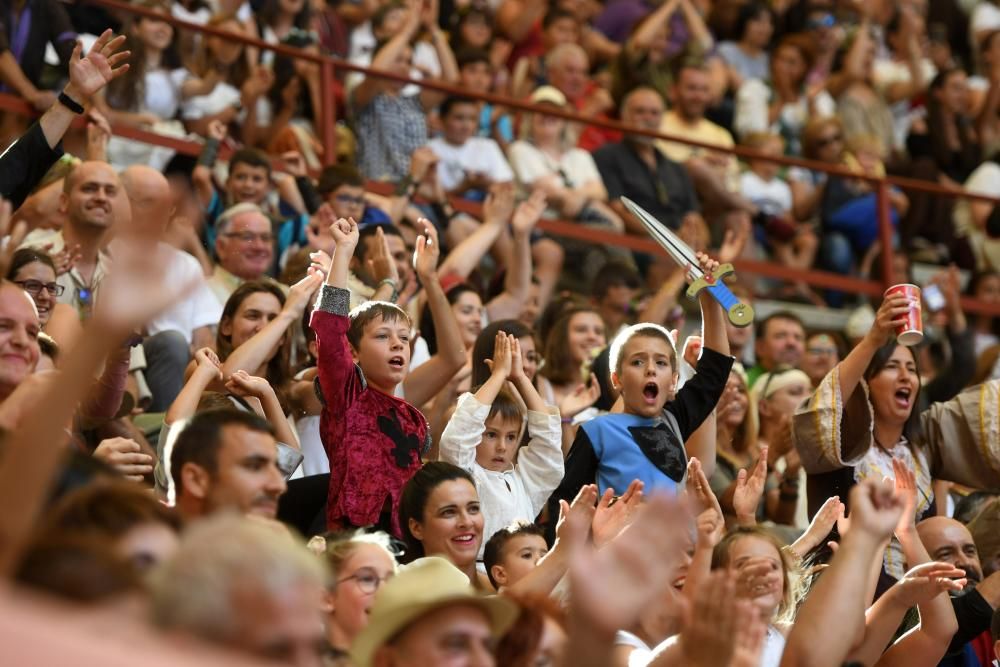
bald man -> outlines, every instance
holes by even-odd
[[[985,667],[990,665],[993,658],[992,649],[993,644],[989,632],[994,611],[1000,604],[1000,573],[996,573],[984,579],[981,563],[972,535],[964,525],[950,518],[937,516],[926,519],[918,524],[917,529],[919,537],[933,560],[947,562],[964,571],[968,579],[968,585],[961,595],[952,599],[953,606],[959,626],[947,653],[940,663],[940,667],[967,667],[978,664]]]
[[[147,336],[143,342],[146,363],[145,378],[152,394],[151,412],[165,411],[183,386],[183,372],[194,351],[213,344],[215,327],[221,315],[221,307],[208,288],[201,267],[195,258],[159,240],[165,232],[174,213],[173,197],[167,179],[159,172],[144,165],[133,165],[122,171],[121,180],[131,211],[131,223],[122,226],[115,243],[133,243],[165,256],[166,270],[162,279],[175,285],[195,281],[200,285],[184,299],[176,303],[147,325]]]

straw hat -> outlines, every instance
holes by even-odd
[[[358,667],[369,667],[376,650],[427,613],[458,603],[478,607],[489,616],[492,633],[496,636],[502,635],[516,620],[519,610],[511,600],[497,596],[480,596],[471,585],[466,575],[445,559],[438,557],[426,557],[417,560],[401,570],[378,591],[367,626],[354,641],[351,652],[354,664]]]

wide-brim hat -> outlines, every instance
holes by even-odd
[[[561,91],[553,86],[548,85],[544,85],[534,90],[530,97],[530,102],[534,104],[549,104],[565,108],[568,104],[567,99]]]
[[[519,609],[511,600],[497,596],[482,596],[470,584],[468,577],[447,560],[439,557],[424,557],[405,567],[379,589],[366,627],[354,640],[350,655],[356,667],[370,667],[375,651],[425,614],[455,604],[479,607],[489,617],[492,635],[499,636],[506,632],[518,617]]]

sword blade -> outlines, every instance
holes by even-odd
[[[693,252],[685,242],[644,209],[629,198],[623,196],[619,198],[627,209],[635,215],[647,230],[652,238],[659,243],[678,264],[689,267],[689,269],[696,278],[705,276]]]

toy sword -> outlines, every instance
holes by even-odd
[[[734,267],[728,263],[719,266],[713,274],[706,274],[701,268],[694,252],[684,241],[645,210],[627,197],[621,196],[621,200],[625,207],[640,220],[651,236],[678,264],[684,267],[692,281],[687,291],[688,297],[694,299],[701,290],[707,289],[713,298],[726,310],[729,321],[736,327],[747,327],[753,322],[754,314],[752,306],[739,301],[723,282],[724,277],[734,273]]]

